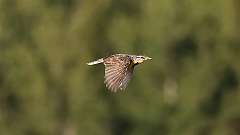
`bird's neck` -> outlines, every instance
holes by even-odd
[[[131,65],[129,66],[134,67],[140,63],[137,63],[131,62]]]

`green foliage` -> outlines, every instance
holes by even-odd
[[[239,87],[240,71],[240,64],[239,13],[240,9],[238,0],[221,1],[217,0],[205,0],[199,1],[185,0],[181,1],[171,0],[99,0],[85,0],[80,1],[74,0],[0,0],[0,134],[9,135],[97,135],[154,135],[158,134],[171,135],[235,135],[240,134],[240,91]],[[126,90],[118,93],[111,93],[107,91],[103,83],[104,69],[101,65],[90,67],[85,64],[89,61],[115,53],[142,54],[152,57],[153,60],[136,67],[134,76]]]

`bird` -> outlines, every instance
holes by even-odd
[[[115,54],[87,63],[87,65],[89,65],[104,64],[105,68],[105,77],[104,75],[105,80],[104,82],[108,90],[109,90],[112,92],[117,92],[117,91],[126,89],[127,86],[132,77],[134,69],[135,66],[140,64],[147,60],[151,60],[152,58],[146,56],[138,55],[120,54]]]

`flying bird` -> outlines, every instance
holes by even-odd
[[[101,58],[95,61],[87,63],[87,65],[105,64],[105,80],[104,82],[109,90],[113,92],[117,92],[119,90],[124,90],[127,86],[128,83],[132,77],[133,71],[135,66],[142,63],[146,60],[148,60],[152,59],[152,58],[145,56],[138,55],[120,54],[116,54],[103,58]]]

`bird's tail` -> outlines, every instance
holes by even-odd
[[[99,64],[104,62],[103,58],[102,58],[100,59],[99,59],[95,61],[87,63],[87,65],[94,65]]]

